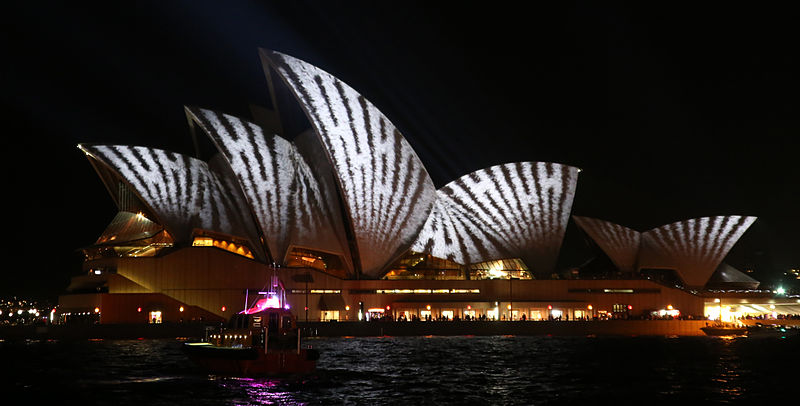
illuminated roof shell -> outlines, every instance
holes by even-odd
[[[462,177],[448,184],[437,192],[437,198],[430,216],[411,249],[464,264],[507,258],[521,258],[533,273],[541,277],[548,276],[553,272],[566,228],[577,183],[578,168],[554,163],[524,162],[499,165],[477,171]]]
[[[610,222],[593,218],[586,217],[572,216],[576,223],[592,238],[611,260],[615,264],[619,270],[627,272],[634,272],[636,268],[641,239],[641,233],[635,230]]]
[[[664,225],[643,233],[612,223],[591,218],[574,216],[575,220],[621,270],[637,269],[674,269],[688,287],[697,288],[704,286],[733,246],[756,219],[755,217],[733,215],[696,218]]]
[[[261,49],[261,56],[285,81],[302,107],[326,151],[336,177],[347,215],[348,226],[354,236],[360,270],[367,276],[378,277],[388,264],[407,250],[426,220],[436,197],[435,187],[422,163],[412,148],[388,118],[354,89],[328,73],[303,61],[283,54]]]
[[[703,287],[733,246],[756,219],[755,217],[733,215],[696,218],[665,225],[643,233],[639,261],[639,268],[675,268],[688,287]]]
[[[120,178],[139,199],[139,207],[167,229],[176,242],[188,242],[195,228],[246,238],[252,249],[266,244],[266,251],[252,250],[262,261],[266,252],[278,262],[284,262],[292,245],[341,255],[350,270],[368,277],[380,277],[390,264],[410,249],[464,264],[519,257],[538,278],[553,273],[566,228],[576,187],[578,168],[554,163],[528,162],[497,165],[465,175],[437,191],[416,153],[388,118],[356,91],[326,72],[297,59],[276,52],[261,50],[262,61],[281,77],[313,127],[299,134],[290,142],[241,119],[208,110],[187,108],[187,115],[205,131],[220,152],[207,163],[175,153],[144,147],[112,146],[81,146],[120,206],[122,199],[113,191]],[[642,233],[596,219],[576,217],[576,221],[595,240],[620,269],[675,268],[688,286],[702,286],[755,218],[740,216],[704,217],[671,224]]]
[[[340,255],[347,260],[350,256],[345,250],[346,242],[338,239],[344,232],[333,227],[331,220],[338,211],[331,207],[335,202],[324,199],[319,187],[308,165],[292,143],[276,135],[266,135],[259,126],[229,115],[203,109],[186,107],[187,115],[204,130],[224,156],[233,171],[255,217],[273,258],[279,263],[284,263],[290,247],[296,245],[322,250]]]
[[[231,182],[222,179],[220,173],[213,171],[207,163],[184,155],[153,148],[130,146],[83,145],[79,146],[95,163],[103,166],[118,175],[150,210],[157,217],[156,221],[164,226],[174,237],[176,241],[187,242],[191,240],[193,230],[197,228],[216,231],[227,234],[248,237],[252,246],[256,246],[256,235],[249,219],[243,216],[246,211],[246,206],[238,191],[231,187]],[[113,186],[107,185],[111,191]]]

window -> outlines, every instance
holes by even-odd
[[[151,311],[149,315],[150,316],[149,321],[150,324],[157,324],[162,323],[162,312],[160,311]]]
[[[196,236],[193,241],[192,246],[215,247],[249,258],[254,258],[253,254],[247,246],[242,243],[237,243],[221,239],[209,237],[210,236]]]
[[[321,311],[321,315],[320,320],[323,321],[334,321],[339,320],[339,311],[337,310],[323,310],[325,311]]]

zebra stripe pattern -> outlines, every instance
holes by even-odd
[[[688,286],[699,287],[705,284],[733,246],[756,219],[755,217],[734,215],[732,216],[720,216],[691,219],[662,226],[642,234],[642,250],[640,254],[640,267],[661,267],[669,265],[675,268]]]
[[[586,217],[572,216],[575,221],[598,245],[621,271],[632,272],[636,271],[636,265],[641,239],[641,233],[635,230],[610,222],[593,218]]]
[[[549,275],[554,269],[568,221],[577,182],[578,168],[552,163],[523,162],[495,166],[468,174],[450,183],[438,191],[434,207],[419,236],[410,249],[465,264],[507,258],[521,258],[533,273],[542,276]]]
[[[307,114],[329,157],[338,180],[350,224],[356,241],[361,269],[365,275],[376,277],[390,261],[406,251],[427,219],[436,198],[435,188],[426,170],[414,151],[397,129],[378,109],[353,89],[327,72],[290,56],[261,49],[262,56],[286,82]]]
[[[336,238],[336,233],[330,222],[334,212],[326,203],[308,165],[292,143],[276,135],[266,135],[259,126],[232,116],[203,109],[186,107],[187,115],[198,124],[212,140],[230,165],[263,233],[272,257],[279,263],[283,263],[291,245],[297,245],[319,249],[344,255],[344,251]]]
[[[132,146],[81,145],[80,148],[93,159],[116,173],[129,184],[134,191],[158,218],[157,221],[165,226],[177,241],[188,241],[194,228],[208,229],[239,236],[250,236],[251,247],[257,247],[253,240],[254,233],[249,221],[244,220],[241,215],[245,207],[236,190],[229,189],[230,182],[225,182],[202,161],[176,153],[152,148]]]

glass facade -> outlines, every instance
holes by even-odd
[[[347,270],[340,256],[335,254],[327,253],[326,252],[299,247],[293,247],[290,252],[287,258],[287,267],[304,268],[312,268],[343,279],[347,277]]]
[[[466,276],[462,266],[454,262],[427,254],[414,252],[410,252],[394,263],[384,278],[392,280],[411,279],[442,280],[465,280]]]
[[[208,236],[196,236],[192,242],[192,246],[216,247],[248,258],[253,259],[254,257],[250,249],[244,244],[215,238]]]
[[[505,259],[481,262],[469,265],[470,279],[507,279],[511,278],[518,279],[534,279],[528,268],[522,260],[518,258]]]

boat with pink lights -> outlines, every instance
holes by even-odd
[[[232,316],[227,325],[218,329],[207,331],[205,339],[201,342],[188,342],[183,344],[183,350],[192,361],[207,372],[222,375],[250,377],[266,376],[301,375],[315,371],[319,354],[317,350],[310,348],[304,348],[301,344],[301,335],[296,322],[296,318],[285,304],[285,297],[280,282],[273,278],[272,290],[259,293],[263,296],[251,307]]]

